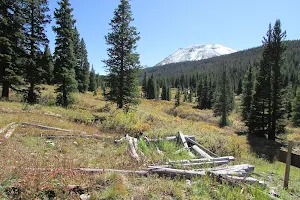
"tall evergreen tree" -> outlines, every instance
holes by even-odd
[[[89,77],[90,75],[90,65],[88,60],[88,56],[84,39],[81,39],[80,44],[80,49],[78,53],[78,59],[79,57],[78,63],[76,69],[76,79],[78,83],[78,88],[79,92],[83,92],[83,93],[87,91],[89,87],[90,81]],[[96,81],[96,77],[94,77],[95,79]]]
[[[164,83],[162,87],[162,91],[161,98],[163,100],[167,100],[167,85],[165,80]]]
[[[144,76],[142,83],[142,89],[144,97],[147,97],[147,74],[145,71]]]
[[[188,92],[188,102],[192,103],[193,101],[193,93],[191,89],[189,89]]]
[[[2,92],[1,97],[9,99],[9,92],[10,88],[16,88],[16,86],[23,83],[22,75],[23,71],[21,65],[24,54],[24,50],[23,46],[25,37],[23,29],[25,22],[22,6],[23,1],[19,0],[10,1],[4,0],[0,2],[0,11],[1,15],[0,20],[0,85],[2,85]]]
[[[242,109],[242,118],[246,125],[250,125],[249,124],[250,117],[252,104],[253,102],[253,98],[255,83],[255,78],[252,64],[250,64],[250,66],[245,75],[243,83],[242,101],[241,105]]]
[[[56,34],[56,45],[54,55],[55,64],[54,65],[54,73],[56,82],[60,86],[56,89],[57,97],[57,103],[65,107],[69,106],[73,102],[72,93],[77,90],[77,82],[75,76],[76,58],[74,53],[73,40],[72,42],[75,19],[74,21],[73,17],[71,5],[68,0],[62,0],[58,2],[60,8],[55,9],[54,16],[56,20],[56,26],[52,28]]]
[[[251,109],[249,128],[250,133],[254,134],[257,136],[263,137],[267,134],[271,127],[270,125],[271,119],[271,95],[272,91],[271,84],[271,78],[272,68],[271,53],[272,47],[271,49],[272,37],[272,28],[270,23],[266,38],[264,36],[263,45],[264,50],[263,52],[262,59],[260,63],[260,69],[255,89],[255,93],[253,97],[253,105]]]
[[[46,45],[44,52],[42,56],[41,62],[41,66],[43,70],[43,76],[42,81],[47,84],[53,84],[53,80],[54,78],[53,74],[54,66],[53,58],[49,47],[50,46]]]
[[[221,78],[218,86],[219,86],[218,90],[216,94],[214,105],[214,112],[216,116],[221,116],[220,126],[222,127],[228,125],[228,117],[233,108],[233,92],[231,88],[230,81],[226,66],[224,66]]]
[[[27,56],[25,67],[25,80],[29,83],[29,87],[25,95],[25,99],[30,103],[36,103],[39,95],[39,89],[36,85],[42,82],[42,78],[43,70],[42,65],[40,65],[42,57],[42,53],[41,46],[48,44],[48,41],[45,28],[46,24],[50,23],[50,15],[46,14],[49,10],[48,5],[48,0],[28,0],[25,4],[27,8],[25,12],[26,26],[25,32],[26,40],[25,44]]]
[[[275,135],[284,132],[284,114],[282,93],[283,91],[283,76],[281,72],[282,70],[284,59],[284,53],[286,49],[286,47],[283,41],[286,37],[286,32],[281,30],[281,24],[280,20],[276,20],[273,30],[272,35],[273,40],[272,45],[272,59],[273,63],[272,70],[272,99],[272,118],[271,122],[272,126],[270,131],[268,133],[268,139],[273,140],[275,140]]]
[[[242,94],[243,90],[243,88],[242,79],[239,79],[238,85],[236,93],[238,95]]]
[[[160,96],[160,86],[158,81],[156,81],[155,84],[155,99],[158,100],[159,100]]]
[[[136,51],[137,46],[136,42],[140,39],[139,34],[134,26],[130,24],[134,20],[132,16],[131,7],[128,0],[120,0],[120,4],[114,12],[114,16],[110,23],[111,28],[111,32],[105,37],[106,43],[111,46],[107,49],[108,55],[108,59],[104,61],[106,65],[108,72],[108,80],[110,89],[108,95],[108,99],[114,102],[116,102],[119,108],[123,108],[124,105],[131,103],[138,103],[138,89],[137,74],[140,67],[139,59],[139,55]]]
[[[148,80],[147,85],[147,99],[155,99],[156,87],[155,80],[152,74],[151,76]]]
[[[94,92],[96,89],[96,76],[95,71],[92,65],[92,68],[90,72],[89,79],[89,91]]]
[[[207,109],[208,107],[208,96],[209,90],[208,86],[207,77],[205,77],[204,80],[203,86],[201,88],[201,92],[199,97],[197,98],[199,98],[198,107],[200,109]]]
[[[175,97],[175,107],[181,106],[179,105],[181,104],[180,101],[181,95],[180,90],[180,86],[178,85]]]
[[[283,61],[283,55],[286,48],[282,41],[283,41],[286,36],[286,32],[282,32],[281,28],[281,24],[278,19],[275,23],[273,30],[270,23],[269,29],[266,37],[263,42],[264,49],[262,59],[260,65],[260,70],[259,75],[257,79],[256,92],[254,96],[253,105],[251,114],[250,118],[249,129],[250,133],[263,137],[268,134],[268,139],[275,140],[275,135],[284,132],[284,108],[282,94],[283,90],[282,83],[283,77],[281,73]]]
[[[167,97],[166,95],[167,99],[165,100],[170,101],[171,101],[171,90],[170,86],[167,86]]]

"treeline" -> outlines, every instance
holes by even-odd
[[[296,126],[300,126],[300,90],[298,77],[300,65],[300,41],[284,41],[287,32],[281,30],[281,25],[280,20],[277,20],[272,28],[270,24],[267,34],[264,38],[262,47],[249,50],[230,55],[220,57],[198,62],[200,69],[193,68],[197,62],[188,62],[164,66],[160,69],[152,68],[144,70],[144,74],[142,82],[143,95],[149,99],[163,99],[163,93],[159,95],[160,88],[177,88],[175,99],[175,107],[179,106],[181,100],[195,103],[198,109],[213,109],[216,116],[220,116],[220,125],[224,126],[229,124],[228,118],[234,107],[234,97],[237,95],[241,97],[241,112],[242,118],[248,128],[250,134],[274,140],[278,134],[284,133],[285,127],[289,119]],[[176,66],[183,66],[186,65],[186,69],[180,69],[185,72],[177,76]],[[173,69],[168,70],[168,74],[162,73],[170,66],[175,67],[174,72]],[[194,73],[186,70],[193,69]],[[150,75],[150,79],[146,77]],[[183,98],[179,97],[183,94]]]
[[[24,93],[24,100],[29,103],[37,103],[40,95],[40,91],[39,84],[57,84],[58,88],[56,89],[57,97],[57,103],[64,106],[68,106],[72,101],[71,92],[78,91],[80,92],[93,91],[103,83],[103,77],[95,73],[94,67],[90,67],[85,41],[81,38],[76,26],[76,21],[72,13],[73,10],[68,0],[61,0],[58,2],[59,8],[55,9],[54,16],[56,23],[53,29],[56,34],[55,47],[54,55],[52,56],[49,46],[49,41],[46,35],[45,26],[51,22],[51,18],[47,0],[13,0],[5,0],[0,2],[1,11],[0,26],[0,61],[1,65],[0,74],[0,83],[2,87],[2,92],[1,97],[8,99],[10,89]]]
[[[196,88],[199,80],[206,76],[216,79],[221,73],[224,66],[226,66],[234,91],[238,93],[241,91],[241,84],[245,73],[249,67],[249,63],[255,66],[258,66],[262,57],[263,47],[258,47],[226,55],[212,58],[204,60],[175,63],[162,66],[157,66],[144,69],[139,75],[140,82],[142,81],[145,71],[150,76],[153,74],[156,80],[161,83],[164,79],[169,83],[172,88],[177,88],[178,84],[181,88]],[[283,79],[283,83],[286,87],[291,82],[293,85],[298,84],[298,75],[300,71],[300,40],[294,40],[292,41],[283,41],[287,48],[285,52],[285,61],[282,67]]]

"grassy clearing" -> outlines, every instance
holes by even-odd
[[[39,134],[66,134],[62,132],[42,130],[35,128],[19,126],[9,140],[4,140],[3,133],[0,137],[1,146],[0,151],[0,197],[7,198],[12,195],[12,188],[19,188],[22,199],[47,198],[54,194],[62,199],[77,199],[78,195],[67,191],[67,184],[83,185],[90,187],[91,199],[232,199],[266,199],[262,188],[221,184],[208,177],[193,180],[187,185],[186,180],[165,178],[152,175],[148,177],[125,176],[114,174],[103,174],[92,176],[77,174],[66,169],[82,167],[87,168],[142,169],[151,164],[164,163],[170,159],[175,160],[188,158],[188,153],[184,151],[178,154],[173,153],[183,147],[172,142],[159,142],[148,145],[143,141],[139,141],[139,147],[148,159],[138,163],[127,155],[127,143],[114,144],[112,140],[102,140],[78,138],[50,140],[46,138],[41,138]],[[116,106],[104,101],[101,95],[95,96],[91,93],[81,94],[75,94],[76,103],[68,109],[57,107],[53,104],[55,98],[53,86],[44,86],[41,105],[28,105],[19,101],[20,95],[14,94],[12,99],[19,102],[0,102],[0,129],[12,122],[25,122],[76,130],[75,134],[82,132],[120,138],[127,134],[134,136],[141,131],[149,138],[163,137],[177,134],[179,130],[188,135],[194,135],[201,144],[220,156],[234,156],[238,159],[232,164],[248,163],[255,165],[254,177],[264,181],[284,199],[300,199],[300,170],[296,168],[291,168],[290,190],[283,190],[283,177],[285,165],[276,161],[270,163],[262,156],[256,155],[253,151],[253,147],[246,135],[239,135],[246,130],[236,110],[230,117],[233,126],[222,128],[218,126],[218,119],[214,118],[210,110],[201,111],[193,108],[194,104],[186,103],[174,110],[174,102],[142,100],[140,105],[130,109],[128,113],[115,109]],[[300,129],[288,126],[288,136],[282,137],[283,143],[290,139],[300,142]],[[49,168],[54,169],[47,172],[35,171],[30,172],[21,170],[25,168]]]

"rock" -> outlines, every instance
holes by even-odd
[[[189,188],[192,184],[191,183],[191,180],[186,180],[186,184]]]
[[[81,194],[80,196],[80,200],[86,200],[90,199],[90,195],[88,194]]]

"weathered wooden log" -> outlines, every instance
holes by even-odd
[[[186,141],[189,143],[197,146],[207,153],[209,155],[213,157],[219,157],[217,155],[207,149],[197,142],[191,138],[187,137],[186,136]]]
[[[203,157],[208,158],[206,159],[211,159],[214,157],[212,157],[204,151],[197,146],[195,145],[193,145],[192,148],[196,153]]]
[[[185,137],[182,133],[182,132],[179,131],[178,134],[178,139],[180,139],[183,144],[185,149],[188,150],[190,156],[193,158],[196,156],[191,152],[190,151],[189,147],[186,141]]]
[[[103,139],[109,139],[113,138],[109,136],[93,135],[79,134],[42,134],[39,136],[44,137],[45,137],[49,139],[56,139],[73,138],[86,138]]]
[[[189,177],[195,176],[204,175],[207,173],[213,175],[213,176],[220,175],[246,175],[250,172],[254,170],[254,166],[246,164],[242,164],[242,165],[229,166],[225,167],[220,167],[210,168],[195,170],[187,170],[175,169],[158,166],[150,166],[148,167],[150,172],[153,173],[163,174],[175,176],[177,172],[179,176],[180,175],[183,175]]]
[[[167,175],[173,177],[178,176],[182,176],[186,178],[191,178],[197,176],[203,176],[207,173],[204,171],[200,171],[188,170],[184,170],[168,168],[153,168],[149,169],[149,172],[153,174],[153,173],[161,175]]]
[[[129,150],[131,157],[138,161],[140,160],[138,155],[134,146],[132,137],[128,137],[129,149]]]
[[[228,164],[229,162],[229,160],[223,160],[219,161],[210,161],[195,163],[172,163],[164,165],[160,165],[150,166],[151,167],[155,167],[159,168],[159,167],[164,168],[175,167],[173,166],[182,167],[190,167],[194,166],[193,167],[197,166],[201,167],[202,166],[215,166],[219,165]]]
[[[48,130],[53,130],[65,132],[74,132],[74,130],[66,129],[59,128],[55,127],[45,126],[43,125],[33,124],[25,122],[22,122],[22,125],[25,126],[29,126],[38,128]]]
[[[262,186],[264,186],[267,184],[263,181],[260,181],[254,178],[250,177],[240,177],[228,175],[225,175],[221,177],[231,182],[242,182],[254,184],[258,184]]]
[[[167,136],[169,137],[161,138],[153,138],[151,139],[147,138],[146,141],[151,142],[166,141],[178,140],[176,139],[179,137],[175,136]],[[195,139],[195,136],[184,136],[192,139]]]
[[[6,126],[4,128],[0,129],[0,134],[1,134],[11,126],[17,123],[13,122],[11,123],[10,123]]]
[[[233,161],[236,159],[232,156],[226,156],[224,157],[220,157],[209,159],[206,158],[198,159],[182,160],[172,161],[171,160],[167,163],[190,163],[199,162],[214,161],[220,161],[224,160]]]
[[[7,131],[4,137],[7,139],[10,138],[13,133],[19,124],[14,124],[12,125],[11,125],[9,129]]]
[[[88,173],[92,174],[97,173],[114,173],[129,174],[133,174],[147,176],[149,172],[144,170],[125,170],[109,169],[98,169],[82,168],[78,168],[74,169],[80,172]]]

